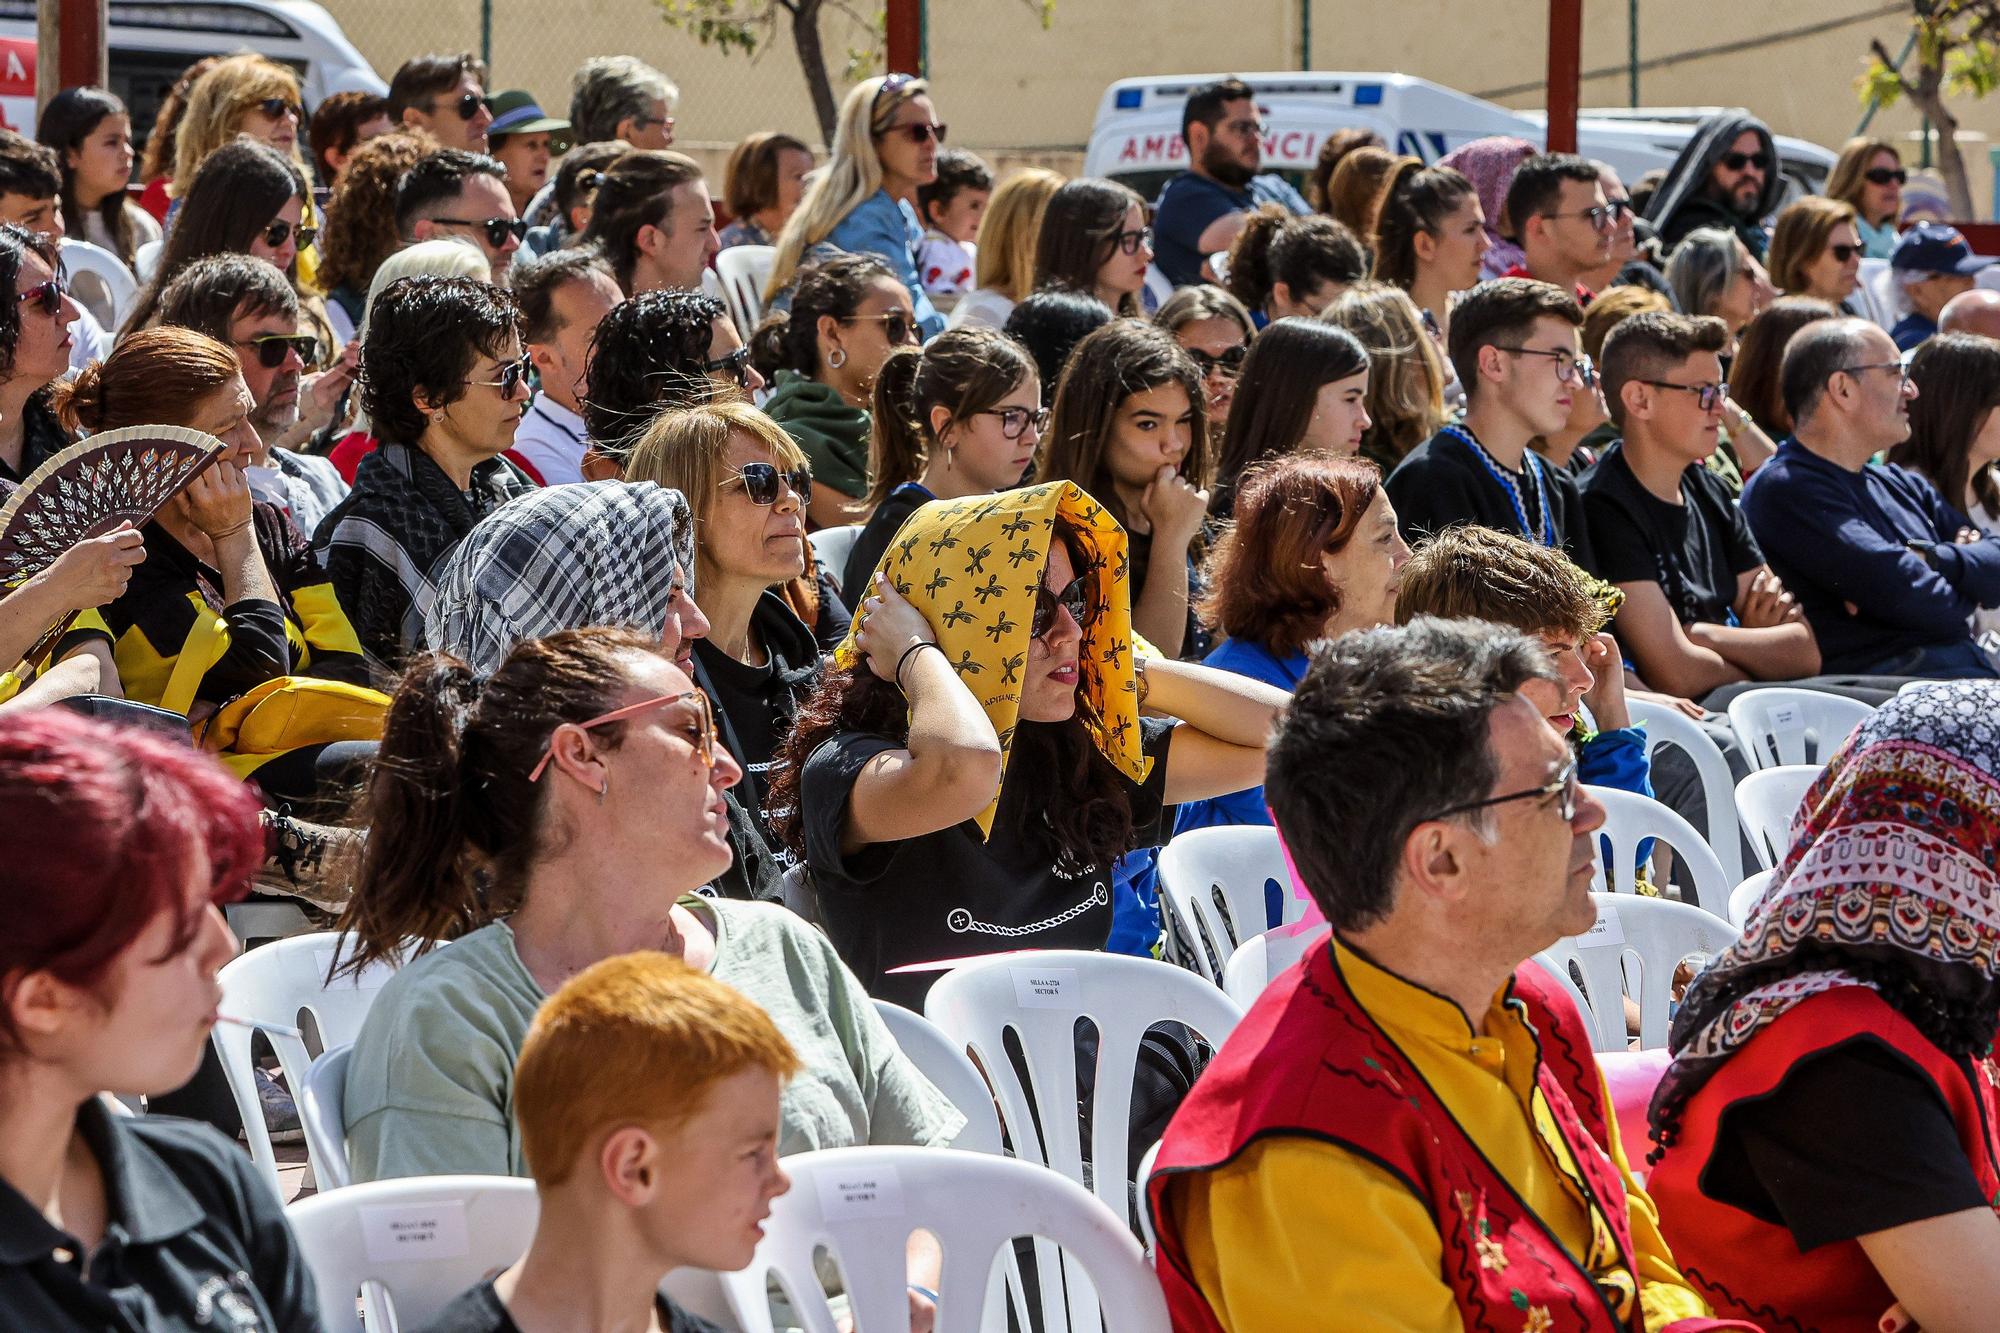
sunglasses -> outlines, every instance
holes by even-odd
[[[484,106],[483,94],[475,92],[466,92],[457,97],[450,107],[461,120],[469,122],[477,116]],[[437,98],[431,98],[426,103],[426,110],[434,110],[437,105]]]
[[[1045,584],[1037,584],[1036,601],[1031,623],[1031,636],[1038,639],[1046,636],[1055,625],[1058,609],[1066,610],[1079,628],[1084,626],[1090,613],[1090,606],[1086,581],[1090,575],[1080,574],[1059,592],[1051,592]]]
[[[700,719],[699,734],[693,745],[697,756],[706,768],[713,769],[716,752],[716,733],[711,706],[705,693],[694,690],[655,697],[605,713],[573,725],[585,731],[662,707],[688,700],[695,700]],[[553,758],[554,733],[553,731],[540,759],[528,776],[529,783],[536,783]]]
[[[318,228],[308,225],[297,225],[281,219],[272,222],[261,233],[261,239],[268,248],[276,249],[283,246],[288,239],[296,235],[296,249],[310,248],[316,238]]]
[[[1749,166],[1761,171],[1768,170],[1770,161],[1768,155],[1762,152],[1746,154],[1737,152],[1731,152],[1722,156],[1718,161],[1729,171],[1740,171]]]
[[[303,121],[304,117],[303,109],[300,105],[282,97],[268,97],[256,102],[255,107],[266,117],[275,120],[290,115],[294,120]]]
[[[811,497],[812,475],[809,465],[785,471],[770,463],[754,462],[742,466],[734,477],[724,483],[740,482],[748,499],[755,505],[768,507],[776,504],[780,497],[780,482],[789,489],[795,498],[803,502]]]
[[[739,388],[747,389],[749,385],[751,352],[747,346],[739,348],[721,357],[703,361],[704,372],[726,371]]]
[[[34,302],[41,314],[53,317],[61,312],[66,291],[64,284],[60,280],[51,279],[19,293],[16,301],[20,303]]]
[[[1613,230],[1623,218],[1633,211],[1629,200],[1617,200],[1598,206],[1571,212],[1552,212],[1542,215],[1548,218],[1577,217],[1585,218],[1593,229],[1600,232]]]
[[[883,325],[887,340],[893,344],[901,344],[915,341],[915,323],[911,315],[901,311],[892,311],[884,314],[869,316],[850,316],[843,319],[842,323],[877,322]]]
[[[1133,230],[1121,230],[1113,235],[1112,239],[1117,249],[1126,255],[1135,255],[1142,246],[1151,248],[1153,241],[1153,230],[1149,227]]]
[[[434,219],[435,223],[480,228],[488,244],[496,250],[504,247],[510,234],[516,241],[524,240],[529,224],[517,218],[495,217],[483,219],[464,219],[442,217]]]
[[[997,409],[987,409],[970,414],[998,416],[1001,421],[1001,431],[1004,439],[1017,440],[1025,433],[1031,424],[1038,436],[1045,431],[1051,415],[1047,408],[1032,410],[1016,406]]]
[[[1714,411],[1728,395],[1729,387],[1727,383],[1690,385],[1647,379],[1639,382],[1655,387],[1695,393],[1698,411],[1707,412]]]
[[[314,364],[318,356],[318,339],[310,335],[262,335],[249,340],[236,340],[235,345],[256,349],[259,364],[266,369],[278,369],[283,365],[289,353],[295,352],[304,365]]]
[[[1213,355],[1195,348],[1184,349],[1201,370],[1204,377],[1219,373],[1229,377],[1234,377],[1239,374],[1245,362],[1249,350],[1247,344],[1240,344]]]
[[[1861,252],[1861,247],[1849,244],[1833,244],[1828,247],[1828,251],[1838,263],[1844,264],[1848,262]]]
[[[1877,185],[1887,185],[1893,183],[1899,185],[1906,184],[1908,177],[1907,172],[1900,168],[1878,168],[1869,169],[1863,173],[1865,181]]]
[[[503,398],[511,397],[516,388],[522,384],[531,370],[531,358],[525,352],[518,360],[506,363],[502,368],[499,379],[491,381],[477,380],[466,380],[467,384],[500,388]]]
[[[886,138],[896,135],[905,135],[912,144],[920,145],[934,140],[941,145],[945,142],[949,126],[941,123],[917,122],[910,124],[890,127],[879,132],[877,138]]]

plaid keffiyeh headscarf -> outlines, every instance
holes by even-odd
[[[1862,961],[1894,954],[1927,993],[1962,1002],[1979,1002],[2000,982],[2000,720],[2000,682],[1963,681],[1928,685],[1893,698],[1858,728],[1809,790],[1793,823],[1789,850],[1738,939],[1690,987],[1670,1033],[1675,1058],[1653,1102],[1654,1124],[1660,1125],[1662,1108],[1683,1103],[1731,1056],[1790,1009],[1813,994],[1870,983],[1825,958],[1827,951]],[[1809,943],[1819,951],[1810,963],[1793,957]]]
[[[1023,672],[1028,659],[1036,595],[1043,579],[1058,515],[1064,520],[1089,565],[1091,602],[1079,652],[1079,711],[1099,750],[1134,783],[1143,782],[1150,767],[1140,743],[1129,594],[1129,563],[1125,532],[1102,506],[1070,482],[1056,482],[998,494],[925,504],[908,519],[878,566],[898,592],[925,613],[944,653],[985,710],[1002,748],[1003,781],[1018,719]],[[852,631],[835,656],[843,669],[859,660]],[[990,834],[998,796],[977,818],[983,834]]]
[[[439,568],[435,596],[424,624],[429,647],[457,655],[483,675],[495,670],[516,643],[567,629],[610,626],[659,633],[676,585],[692,592],[694,572],[692,519],[682,494],[650,482],[605,481],[549,487],[520,498],[478,523]]]

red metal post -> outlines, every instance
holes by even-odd
[[[1577,150],[1576,120],[1580,97],[1580,73],[1582,0],[1549,0],[1548,72],[1547,77],[1547,151],[1573,153]]]
[[[62,88],[86,85],[103,85],[107,80],[106,0],[38,0],[37,113]]]
[[[921,75],[922,29],[922,0],[886,0],[886,71]]]

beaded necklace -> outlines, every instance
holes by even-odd
[[[1454,424],[1444,427],[1444,432],[1465,444],[1507,494],[1518,522],[1520,532],[1531,540],[1535,538],[1535,526],[1530,524],[1520,487],[1511,472],[1498,463],[1470,432],[1461,426]],[[1551,549],[1558,545],[1547,495],[1547,482],[1539,457],[1530,451],[1524,456],[1525,472],[1533,482],[1541,531],[1540,544]]]

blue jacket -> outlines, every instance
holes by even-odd
[[[1917,651],[1972,645],[1968,619],[1976,608],[2000,606],[2000,541],[1990,537],[1963,546],[1952,541],[1958,530],[1972,525],[1927,479],[1903,467],[1868,464],[1858,474],[1822,458],[1789,437],[1746,484],[1739,504],[1772,567],[1798,601],[1815,633],[1827,672],[1866,673]],[[1928,561],[1905,546],[1911,539],[1925,544]]]
[[[927,341],[945,329],[946,320],[932,305],[922,283],[916,253],[924,232],[910,204],[893,198],[884,190],[879,190],[855,208],[829,234],[823,242],[848,253],[877,255],[887,261],[910,293],[921,339]]]
[[[1264,645],[1232,638],[1219,646],[1206,656],[1203,665],[1243,675],[1290,692],[1295,690],[1307,670],[1308,658],[1303,650],[1281,657]],[[1227,825],[1271,825],[1262,784],[1235,793],[1179,805],[1175,834],[1199,828]]]

